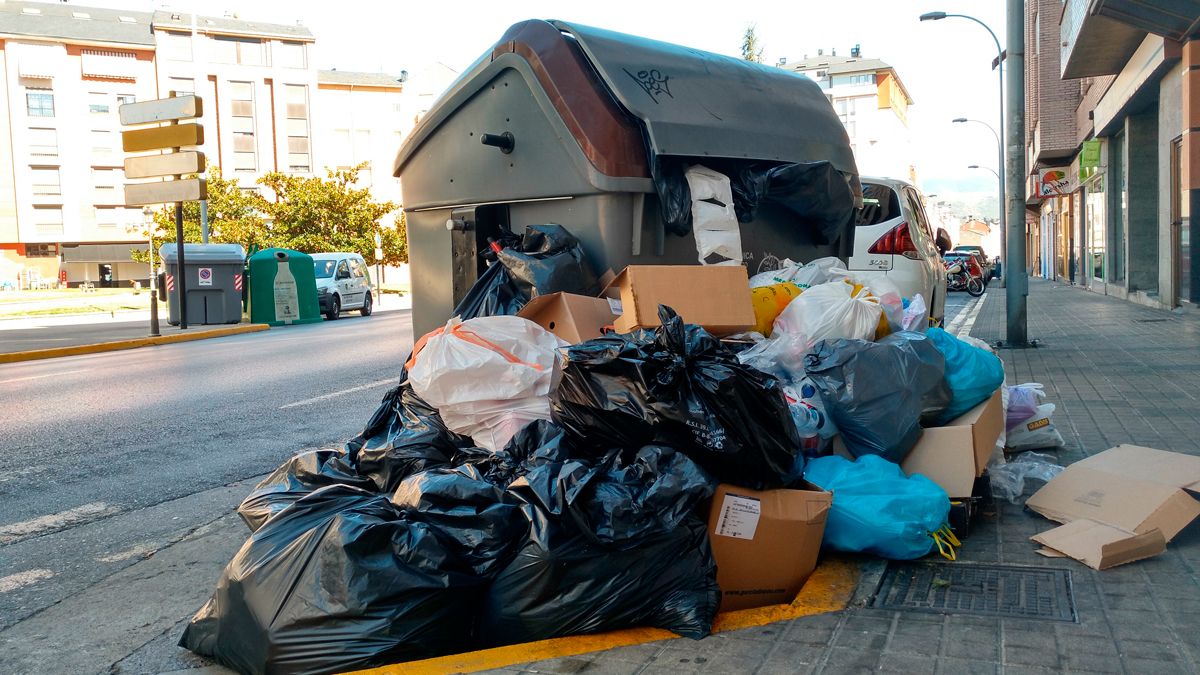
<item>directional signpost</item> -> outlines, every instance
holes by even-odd
[[[123,164],[127,179],[156,179],[145,182],[127,183],[124,188],[126,206],[175,203],[177,250],[177,279],[179,306],[180,329],[188,329],[183,222],[183,202],[207,199],[205,179],[200,178],[184,179],[185,175],[202,174],[206,167],[204,153],[197,151],[182,151],[183,147],[203,145],[204,141],[204,127],[198,123],[179,123],[204,115],[201,97],[190,95],[125,104],[119,107],[120,122],[127,127],[137,127],[122,131],[122,146],[125,153],[143,153],[153,151],[157,154],[127,156]],[[151,334],[158,334],[156,299],[151,297]]]

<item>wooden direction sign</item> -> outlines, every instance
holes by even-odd
[[[161,181],[129,184],[125,184],[125,206],[138,206],[176,202],[203,200],[207,198],[206,183],[205,179],[189,179],[185,180]]]
[[[130,125],[188,119],[203,116],[203,110],[202,101],[200,97],[193,95],[123,104],[119,108],[120,121],[122,125]]]
[[[127,157],[124,161],[124,173],[126,178],[132,179],[194,174],[203,173],[206,167],[205,155],[201,152],[195,151],[186,151],[176,153]]]
[[[145,128],[122,131],[122,144],[124,152],[138,152],[188,146],[202,145],[204,141],[203,129],[201,125],[193,123]]]

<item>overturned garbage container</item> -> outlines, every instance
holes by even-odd
[[[187,303],[187,321],[189,325],[205,325],[239,323],[242,318],[241,288],[245,256],[243,248],[236,244],[185,244],[184,248]],[[180,325],[179,279],[177,244],[171,243],[160,247],[159,256],[165,266],[164,284],[169,310],[169,324]]]
[[[247,270],[249,285],[249,312],[252,323],[264,323],[274,326],[321,322],[323,318],[320,313],[316,287],[313,257],[298,251],[279,248],[269,248],[255,253],[248,259]]]
[[[572,24],[534,20],[516,24],[436,101],[400,149],[393,171],[403,182],[414,304],[414,331],[419,335],[442,324],[486,267],[479,254],[506,232],[522,233],[528,225],[558,223],[580,240],[595,269],[619,271],[628,264],[700,264],[692,224],[692,196],[683,173],[696,164],[729,179],[738,217],[741,257],[751,274],[776,269],[783,257],[804,262],[829,255],[847,260],[853,248],[853,210],[861,201],[861,188],[848,135],[818,84],[804,75],[658,41]]]

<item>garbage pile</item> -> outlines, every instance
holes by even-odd
[[[186,628],[180,644],[244,673],[327,673],[547,638],[649,625],[697,639],[709,634],[717,611],[790,601],[814,568],[820,551],[854,551],[903,560],[937,552],[951,560],[963,531],[951,531],[953,504],[971,500],[1005,425],[1002,364],[995,354],[928,325],[923,297],[904,298],[886,278],[855,275],[836,258],[793,264],[750,278],[740,265],[628,267],[619,275],[594,275],[577,240],[558,225],[543,225],[493,251],[493,262],[446,325],[418,340],[399,380],[359,435],[339,449],[297,454],[256,487],[237,509],[252,534],[221,575],[215,592]],[[1043,414],[1035,388],[1007,390],[1010,412]]]

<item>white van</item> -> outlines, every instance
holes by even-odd
[[[854,254],[848,259],[850,271],[885,274],[907,298],[919,292],[926,301],[931,317],[940,322],[944,316],[946,290],[945,273],[935,241],[935,235],[926,216],[919,191],[907,182],[895,179],[862,177],[864,207],[855,213]]]
[[[361,255],[354,253],[319,253],[313,255],[317,288],[320,308],[328,321],[338,319],[342,311],[359,310],[362,316],[370,316],[373,308],[373,294],[368,269]]]

